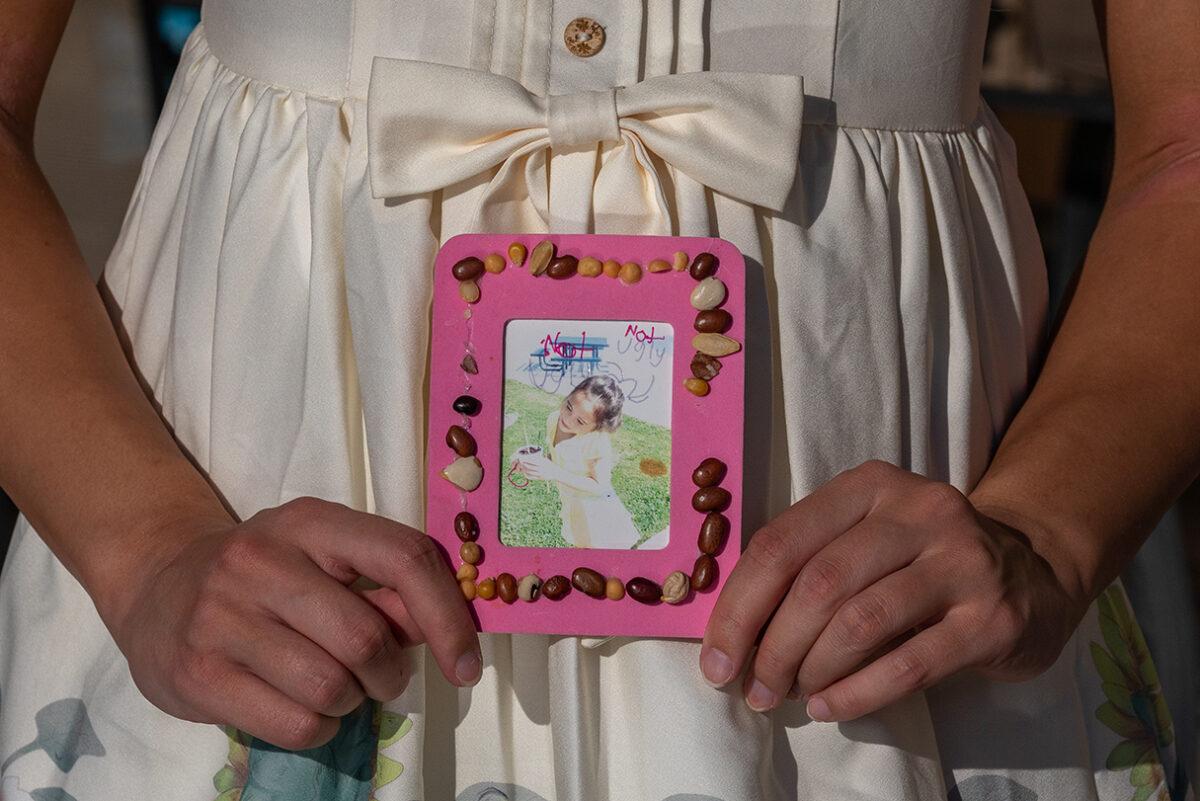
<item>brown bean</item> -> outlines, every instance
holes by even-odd
[[[718,512],[710,512],[705,518],[701,526],[698,538],[698,548],[704,554],[715,556],[721,551],[730,529],[730,523],[728,518]]]
[[[484,273],[485,269],[484,262],[475,257],[467,257],[460,260],[454,264],[451,270],[453,277],[459,281],[471,281],[477,278]]]
[[[706,354],[697,352],[692,359],[690,366],[692,372],[695,377],[707,381],[711,381],[716,378],[721,369],[721,364],[719,360]]]
[[[710,457],[703,460],[694,471],[692,476],[693,482],[697,487],[706,487],[719,485],[726,475],[727,467],[725,463],[714,457]]]
[[[460,365],[464,372],[474,375],[474,374],[478,374],[478,365],[475,358],[470,353],[464,356]]]
[[[472,456],[476,454],[477,450],[477,445],[475,440],[467,430],[457,425],[452,425],[448,430],[446,436],[446,444],[450,447],[460,456]]]
[[[476,565],[482,560],[482,550],[478,543],[473,541],[463,542],[460,548],[460,556],[465,563]]]
[[[694,322],[695,330],[702,333],[723,333],[728,330],[732,322],[732,315],[724,309],[709,309],[698,312]]]
[[[716,272],[719,262],[713,253],[706,252],[702,252],[695,257],[689,269],[689,273],[695,280],[699,281],[711,276]]]
[[[626,589],[629,596],[642,603],[650,605],[659,603],[662,598],[662,591],[660,586],[652,580],[642,577],[636,577],[629,580],[626,584]]]
[[[710,554],[701,554],[696,559],[691,576],[690,582],[692,590],[699,592],[706,590],[712,585],[716,578],[717,562]]]
[[[518,594],[518,585],[515,577],[509,573],[505,572],[500,574],[496,577],[496,584],[497,592],[502,601],[508,604],[512,604],[517,600]]]
[[[478,539],[480,530],[478,522],[475,516],[471,512],[463,511],[455,515],[454,524],[455,533],[462,542],[472,542]]]
[[[542,586],[542,594],[547,598],[551,600],[559,600],[571,592],[571,581],[564,576],[560,575],[555,575],[548,579]]]
[[[593,598],[602,598],[605,594],[605,578],[597,571],[584,567],[574,569],[572,576],[572,584],[578,589]]]
[[[713,486],[698,489],[692,498],[692,505],[695,510],[701,512],[724,511],[729,505],[732,497],[728,491],[720,487]]]
[[[478,597],[484,600],[491,600],[495,598],[497,592],[496,579],[489,577],[478,582],[476,588]]]
[[[550,262],[545,273],[555,279],[563,279],[568,278],[576,274],[578,266],[578,258],[568,255],[564,255],[556,258]]]

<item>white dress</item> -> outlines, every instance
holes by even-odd
[[[630,549],[641,537],[630,514],[609,482],[596,493],[557,483],[561,502],[562,535],[567,542],[576,547]],[[555,438],[558,427],[559,412],[556,408],[548,417],[546,424],[546,454],[552,462],[577,475],[597,478],[591,473],[597,460],[613,461],[614,457],[610,434],[602,431],[593,431],[573,436],[556,443]]]
[[[1009,139],[978,96],[987,0],[205,0],[203,21],[186,48],[103,280],[115,297],[139,367],[178,437],[241,516],[301,495],[318,495],[421,527],[427,325],[433,257],[440,242],[468,228],[491,174],[405,198],[373,196],[366,120],[373,55],[428,61],[507,76],[540,96],[628,86],[668,72],[749,71],[803,75],[805,97],[797,182],[779,212],[712,190],[660,161],[657,180],[616,181],[629,198],[596,197],[609,207],[663,193],[669,216],[596,219],[596,230],[722,236],[741,248],[748,261],[749,376],[747,513],[751,524],[785,508],[842,469],[876,456],[969,490],[1027,391],[1044,339],[1046,289],[1043,263]],[[483,635],[484,673],[478,686],[458,691],[428,661],[382,716],[377,760],[369,709],[348,721],[327,758],[272,753],[210,726],[174,720],[143,700],[87,596],[22,517],[0,583],[0,763],[5,801],[153,799],[157,801],[362,800],[769,801],[776,799],[1012,799],[1136,801],[1179,793],[1170,727],[1145,647],[1117,586],[1095,604],[1056,664],[1033,682],[1000,685],[964,675],[851,724],[813,724],[793,702],[765,716],[749,710],[736,687],[714,691],[699,676],[698,641]],[[490,231],[517,218],[539,231],[549,224],[535,198],[491,196],[480,221]],[[562,31],[574,17],[591,17],[605,27],[604,49],[586,60],[566,50]]]

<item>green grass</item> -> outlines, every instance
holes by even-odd
[[[670,432],[667,428],[642,421],[627,415],[612,439],[617,461],[613,473],[613,484],[618,496],[630,513],[641,536],[638,544],[667,526],[669,521],[670,461]],[[561,536],[561,502],[554,482],[533,481],[524,489],[515,488],[505,477],[501,480],[501,538],[503,543],[512,546],[565,548],[570,546]],[[561,399],[515,380],[505,380],[504,413],[516,412],[519,416],[516,423],[504,431],[502,448],[504,470],[510,464],[512,454],[526,443],[525,437],[529,436],[533,444],[545,447],[545,429],[547,416],[560,405]],[[656,459],[668,468],[663,475],[651,476],[641,471],[640,464],[643,459]]]

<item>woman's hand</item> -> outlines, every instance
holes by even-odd
[[[998,680],[1026,680],[1052,665],[1086,609],[1086,600],[1068,597],[1050,564],[1036,553],[1023,535],[982,515],[955,489],[882,462],[869,462],[839,475],[757,531],[723,588],[707,627],[700,659],[705,678],[718,687],[729,682],[748,665],[743,691],[750,707],[762,712],[776,707],[784,696],[807,699],[808,715],[819,721],[847,720],[865,715],[969,667]],[[755,654],[751,652],[762,626],[767,625]]]
[[[478,680],[481,662],[477,634],[453,575],[433,541],[421,533],[386,519],[313,498],[301,498],[257,514],[240,524],[190,526],[199,530],[165,532],[161,540],[173,549],[143,568],[144,580],[101,613],[128,660],[135,683],[150,701],[169,714],[192,721],[229,724],[288,750],[314,747],[331,739],[339,727],[338,717],[354,710],[367,697],[387,701],[404,691],[409,675],[403,648],[426,640],[442,671],[453,684],[468,685]],[[384,587],[359,593],[347,587],[361,575]]]

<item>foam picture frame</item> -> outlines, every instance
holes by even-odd
[[[480,631],[595,636],[701,637],[717,596],[740,553],[745,377],[745,265],[736,247],[720,238],[598,235],[463,234],[446,241],[435,260],[429,400],[426,531],[443,549]],[[542,426],[531,436],[554,437],[554,452],[560,452],[555,414],[566,414],[574,379],[612,366],[596,356],[597,348],[628,352],[647,344],[670,365],[669,458],[661,485],[669,487],[667,530],[651,550],[652,536],[639,547],[528,547],[501,542],[502,483],[513,476],[516,462],[502,453],[506,427],[505,394],[515,390],[509,373],[521,369],[563,381],[555,371],[567,370],[566,395],[547,396],[551,416],[531,415]],[[513,320],[525,331],[547,322],[546,351],[531,353],[531,367],[505,363],[506,330]],[[708,381],[698,381],[692,367],[698,345],[714,353],[720,371]],[[701,334],[696,327],[701,309],[715,301],[727,314],[706,315],[707,328],[724,319],[725,330]],[[640,464],[647,475],[663,478],[662,459],[644,459]],[[578,323],[582,336],[559,337],[564,324]],[[599,345],[586,334],[587,327],[610,332]],[[624,443],[638,443],[630,421]],[[509,541],[521,532],[506,522]],[[701,560],[703,546],[712,560]]]

